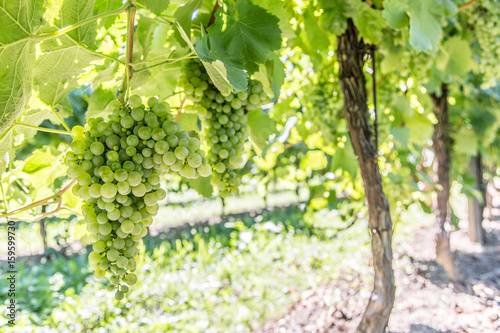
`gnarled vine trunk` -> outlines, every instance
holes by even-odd
[[[369,224],[375,274],[374,279],[374,287],[370,299],[358,328],[358,332],[367,332],[380,333],[385,331],[394,302],[395,293],[394,276],[392,265],[392,223],[388,203],[382,187],[382,183],[377,158],[377,149],[370,124],[370,118],[367,103],[366,85],[363,68],[363,58],[368,48],[362,41],[358,41],[358,32],[352,21],[348,19],[348,27],[345,33],[338,37],[338,43],[337,56],[340,67],[339,75],[341,91],[343,95],[345,114],[349,129],[350,138],[360,166],[369,214]]]
[[[432,100],[434,105],[433,111],[438,123],[434,124],[433,145],[435,157],[434,163],[435,181],[441,186],[437,191],[436,220],[436,261],[443,266],[448,276],[452,280],[458,280],[458,273],[450,246],[449,234],[445,225],[449,225],[451,218],[449,202],[450,190],[450,180],[449,176],[450,170],[450,146],[448,104],[447,100],[448,92],[448,88],[446,84],[441,85],[442,92],[440,96],[431,93]]]

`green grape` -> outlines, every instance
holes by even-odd
[[[124,293],[120,291],[117,291],[115,294],[115,299],[119,301],[122,300],[123,300],[124,297]]]

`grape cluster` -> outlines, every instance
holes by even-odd
[[[331,143],[335,143],[338,135],[337,130],[337,125],[342,117],[343,104],[341,96],[339,83],[328,71],[324,70],[318,72],[314,80],[310,82],[311,85],[303,97],[306,108],[305,116],[315,125],[316,129],[321,131],[325,144]]]
[[[112,102],[113,111],[106,121],[102,117],[89,119],[87,131],[79,125],[71,129],[74,139],[66,156],[69,177],[78,181],[71,190],[85,201],[82,212],[93,241],[93,251],[89,255],[89,261],[94,269],[94,276],[99,279],[105,277],[107,272],[111,273],[109,291],[116,289],[115,299],[122,300],[129,286],[136,283],[137,278],[134,272],[136,268],[138,250],[141,240],[148,232],[147,228],[152,222],[152,218],[158,211],[158,202],[166,197],[166,192],[160,188],[160,176],[171,169],[186,178],[211,175],[211,168],[198,138],[189,136],[171,116],[169,104],[159,101],[153,97],[148,99],[146,108],[139,96],[134,95],[129,98],[128,105],[123,105],[117,101]]]
[[[183,73],[178,84],[183,88],[186,97],[194,104],[185,108],[184,112],[196,112],[204,125],[203,133],[205,141],[209,147],[207,155],[214,171],[213,184],[219,188],[222,197],[238,193],[238,187],[241,181],[236,172],[243,162],[242,155],[244,151],[244,142],[249,133],[247,125],[247,111],[259,109],[261,105],[270,102],[270,98],[263,90],[262,84],[254,80],[249,81],[247,91],[221,93],[214,85],[201,62],[197,59],[189,61],[183,68]]]
[[[498,0],[486,0],[481,2],[470,11],[471,18],[468,21],[474,26],[474,35],[481,52],[479,67],[480,72],[484,74],[482,88],[485,89],[495,87],[500,80],[500,66],[498,66],[498,60],[500,56],[500,4]]]

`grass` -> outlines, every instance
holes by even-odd
[[[20,311],[16,328],[7,328],[5,332],[47,332],[51,329],[59,332],[249,332],[260,325],[265,319],[281,313],[288,306],[298,299],[300,291],[335,280],[345,268],[362,269],[370,276],[366,263],[369,257],[369,236],[366,230],[366,221],[360,221],[352,228],[331,239],[329,230],[342,225],[336,216],[327,213],[317,214],[314,223],[307,223],[302,220],[303,213],[298,206],[246,217],[241,220],[212,225],[204,224],[181,228],[146,239],[141,255],[141,265],[138,270],[139,281],[132,288],[126,299],[120,302],[115,301],[112,294],[106,292],[102,283],[90,276],[86,261],[86,254],[76,255],[70,259],[60,258],[38,265],[26,266],[19,275],[18,286]],[[0,295],[6,299],[4,288]]]

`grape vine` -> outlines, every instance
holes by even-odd
[[[89,255],[89,260],[94,270],[95,278],[102,279],[110,272],[108,291],[116,290],[115,299],[122,300],[130,285],[136,284],[137,276],[132,272],[136,270],[138,250],[142,239],[148,232],[147,227],[151,225],[153,217],[158,211],[158,202],[165,198],[167,192],[160,188],[160,176],[171,169],[186,178],[208,177],[212,172],[204,151],[200,149],[200,140],[196,137],[190,137],[172,117],[169,113],[170,107],[168,103],[160,102],[154,97],[149,98],[146,107],[139,96],[132,95],[126,106],[117,101],[112,102],[113,111],[106,121],[102,117],[88,119],[88,128],[77,126],[71,130],[75,138],[66,157],[69,177],[77,180],[72,192],[85,200],[82,210],[87,227],[93,241],[93,250]]]

